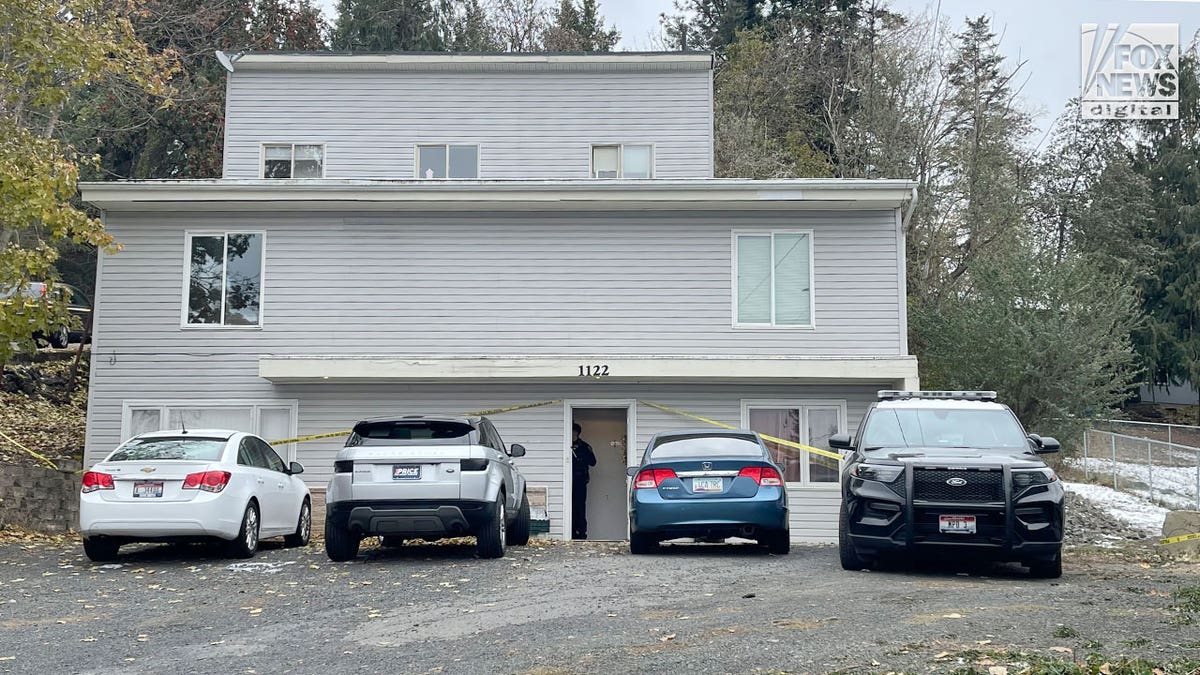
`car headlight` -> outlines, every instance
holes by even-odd
[[[1059,480],[1053,469],[1048,468],[1014,470],[1012,473],[1012,481],[1014,489],[1018,491],[1034,486],[1041,485],[1046,485]]]
[[[885,483],[890,483],[900,476],[903,471],[903,466],[860,463],[851,467],[849,472],[853,476],[860,479],[880,482]]]

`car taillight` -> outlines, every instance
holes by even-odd
[[[765,467],[756,466],[752,467],[743,467],[738,475],[752,478],[759,486],[783,486],[782,478],[778,471],[772,467]]]
[[[197,489],[209,492],[216,493],[221,492],[227,485],[232,474],[227,471],[208,471],[188,474],[185,478],[181,489]]]
[[[97,472],[88,471],[83,474],[81,492],[88,493],[98,490],[111,490],[115,489],[113,476],[108,474]]]
[[[637,489],[650,489],[657,488],[664,481],[670,478],[677,478],[676,474],[672,469],[666,468],[660,468],[656,469],[644,469],[638,473],[635,479],[634,486]]]
[[[488,467],[489,461],[486,457],[481,459],[464,459],[460,460],[460,467],[461,471],[486,471]]]

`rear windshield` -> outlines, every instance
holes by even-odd
[[[107,461],[185,460],[206,461],[218,461],[226,444],[226,440],[215,438],[185,437],[160,437],[131,440],[116,451]]]
[[[442,420],[390,420],[392,421],[362,422],[356,425],[347,445],[355,445],[376,440],[387,441],[432,441],[465,438],[474,430],[472,426],[462,422]]]
[[[663,440],[651,450],[651,456],[654,460],[677,458],[731,456],[760,457],[764,455],[763,449],[754,437],[742,436],[699,436],[673,437]]]

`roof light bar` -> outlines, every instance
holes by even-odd
[[[878,400],[925,399],[942,399],[988,401],[995,401],[997,395],[995,391],[909,391],[881,390],[877,392]]]

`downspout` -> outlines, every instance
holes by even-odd
[[[912,187],[910,194],[909,205],[905,212],[902,222],[902,232],[907,233],[910,220],[915,210],[918,200],[918,187]]]

